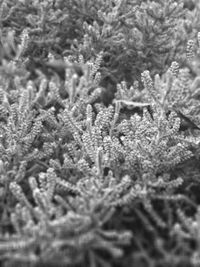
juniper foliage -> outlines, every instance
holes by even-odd
[[[15,3],[9,0],[2,0],[0,4],[0,225],[0,261],[3,266],[109,266],[185,266],[198,266],[200,257],[199,250],[199,160],[200,156],[199,79],[199,64],[200,38],[198,18],[192,23],[191,17],[199,13],[199,4],[189,5],[182,0],[158,1],[131,1],[125,0],[95,1],[53,1],[43,0],[27,1],[21,0]]]

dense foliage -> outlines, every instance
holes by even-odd
[[[170,0],[130,0],[71,0],[67,1],[61,0],[0,0],[0,7],[0,264],[4,267],[18,266],[29,267],[43,266],[90,267],[116,267],[136,266],[140,267],[189,266],[200,266],[200,162],[200,23],[200,5],[198,1]]]

